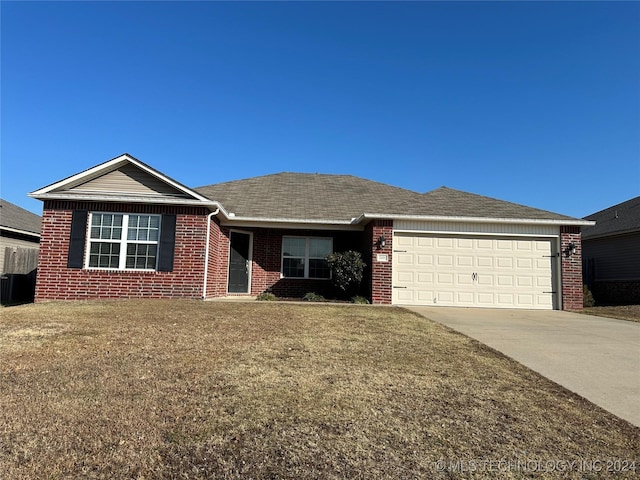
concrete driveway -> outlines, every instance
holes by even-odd
[[[635,425],[640,427],[640,323],[605,318],[560,311],[517,310],[437,307],[406,307],[411,310],[473,338],[499,351],[548,378]]]

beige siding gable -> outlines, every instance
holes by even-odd
[[[179,190],[131,164],[127,164],[117,169],[95,178],[89,180],[78,185],[71,186],[65,190],[71,193],[85,194],[87,193],[141,195],[150,196],[165,196],[186,198],[185,194]]]

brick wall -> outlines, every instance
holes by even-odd
[[[581,239],[580,227],[564,226],[560,228],[561,244],[561,270],[562,292],[562,302],[564,310],[579,310],[583,308],[582,256]],[[576,253],[571,255],[565,253],[570,242],[576,244]]]
[[[314,292],[328,297],[333,294],[331,282],[327,280],[288,278],[281,278],[281,263],[282,237],[286,235],[317,237],[333,237],[334,251],[343,251],[351,249],[359,250],[361,244],[362,232],[311,230],[296,230],[261,228],[242,228],[232,229],[227,226],[221,226],[217,250],[210,249],[212,254],[217,254],[220,260],[220,264],[217,268],[215,278],[211,277],[208,282],[211,286],[208,290],[212,296],[227,296],[229,244],[230,230],[252,233],[251,290],[250,295],[255,296],[266,291],[271,292],[280,297],[302,297],[305,293]]]
[[[367,227],[367,231],[372,248],[370,261],[371,267],[371,300],[373,304],[392,304],[392,266],[393,220],[373,220]],[[380,236],[385,236],[386,243],[385,247],[378,248],[377,243]],[[381,262],[377,261],[377,254],[386,254],[388,258],[388,262]]]
[[[186,207],[55,201],[47,201],[44,206],[36,292],[36,301],[59,300],[79,300],[103,298],[132,298],[136,297],[153,298],[200,298],[203,294],[206,218],[207,210],[199,207]],[[95,211],[125,213],[176,214],[176,238],[173,272],[105,271],[67,268],[67,262],[72,214],[73,209]]]

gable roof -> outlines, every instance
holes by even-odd
[[[352,224],[373,218],[396,218],[477,220],[514,221],[585,225],[591,223],[567,216],[444,187],[423,194],[393,186],[349,175],[309,174],[287,172],[199,187],[196,191],[224,206],[226,213],[236,220],[333,223],[340,224]]]
[[[36,237],[40,237],[41,227],[41,217],[5,200],[0,199],[0,229],[13,232]]]
[[[583,229],[583,239],[628,233],[636,231],[640,231],[640,196],[639,196],[584,217],[587,220],[596,221],[595,226],[588,227]]]
[[[183,205],[201,205],[215,208],[214,202],[147,165],[130,155],[125,153],[106,162],[30,193],[31,197],[43,200],[50,199],[104,201],[114,201],[136,203],[159,203]]]

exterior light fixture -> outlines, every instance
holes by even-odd
[[[573,242],[572,242],[568,244],[565,250],[565,253],[566,257],[570,257],[571,255],[575,255],[577,250],[577,245]]]
[[[386,246],[386,239],[384,235],[381,235],[378,239],[376,243],[378,249],[383,248]]]

